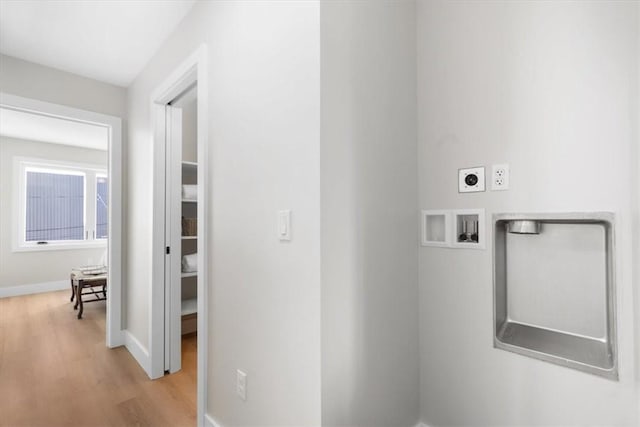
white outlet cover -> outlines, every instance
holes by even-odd
[[[510,179],[510,170],[508,164],[497,164],[492,166],[492,176],[491,180],[492,184],[491,187],[492,191],[504,191],[509,189]]]
[[[473,168],[459,169],[458,189],[459,193],[481,192],[485,191],[485,167],[475,167]]]

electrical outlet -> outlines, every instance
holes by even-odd
[[[485,167],[476,167],[474,168],[460,169],[459,174],[458,189],[460,193],[477,192],[485,192]]]
[[[236,379],[236,393],[241,400],[246,401],[247,385],[247,374],[244,372],[238,369]]]
[[[492,166],[492,191],[503,191],[509,189],[509,178],[510,172],[508,164],[498,164]]]

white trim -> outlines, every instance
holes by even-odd
[[[208,293],[209,286],[208,277],[208,255],[209,239],[208,235],[209,225],[208,206],[209,198],[208,191],[210,179],[208,168],[209,162],[209,142],[208,135],[209,117],[208,102],[209,98],[207,50],[204,44],[199,50],[197,62],[197,153],[198,163],[197,180],[198,184],[197,197],[200,202],[197,206],[197,215],[200,223],[198,233],[202,237],[197,240],[198,257],[197,262],[200,267],[200,272],[197,278],[197,293],[198,297],[197,304],[198,313],[197,322],[198,333],[197,344],[197,412],[198,420],[197,425],[200,427],[204,424],[207,407],[208,391],[208,361],[207,357],[209,348],[208,315],[209,300]]]
[[[197,412],[198,420],[197,425],[200,427],[204,424],[207,407],[208,391],[208,361],[207,357],[209,348],[208,315],[209,300],[208,293],[209,286],[208,277],[208,251],[209,239],[208,235],[209,225],[208,206],[209,198],[208,191],[210,179],[208,168],[209,162],[209,155],[208,151],[209,143],[208,135],[209,117],[208,103],[209,97],[207,52],[205,44],[199,50],[197,64],[197,151],[198,164],[197,179],[198,184],[197,197],[200,202],[197,206],[197,216],[200,222],[198,233],[202,237],[197,240],[198,257],[197,262],[200,267],[200,272],[197,278],[197,293],[198,297],[197,304],[198,315],[197,320],[198,335],[197,350]]]
[[[95,164],[96,163],[65,161],[35,157],[16,156],[13,158],[28,165],[28,167],[36,169],[41,169],[46,171],[51,170],[55,173],[60,170],[65,171],[70,169],[75,170],[79,174],[87,170],[91,170],[99,173],[103,173],[103,176],[107,176],[107,165]]]
[[[127,330],[123,330],[122,333],[124,344],[128,351],[134,358],[142,368],[149,377],[150,375],[150,359],[148,351],[138,340],[136,337]]]
[[[105,127],[108,131],[108,148],[109,202],[109,237],[108,242],[109,296],[107,300],[106,345],[112,347],[122,345],[122,254],[122,120],[117,117],[46,102],[0,92],[0,107],[51,117],[58,118]]]
[[[55,281],[32,284],[21,285],[8,287],[0,287],[0,298],[3,298],[41,293],[54,291],[67,290],[70,292],[71,289],[70,280],[61,280],[59,281]]]
[[[51,251],[65,251],[70,250],[93,249],[103,249],[108,247],[107,239],[94,239],[96,240],[83,241],[85,240],[77,241],[61,241],[51,242],[45,245],[35,245],[37,244],[12,247],[12,252],[28,252]]]
[[[224,427],[220,423],[215,420],[214,417],[208,414],[204,414],[204,427]]]
[[[197,81],[197,117],[198,199],[197,212],[200,237],[197,241],[198,255],[197,263],[201,268],[197,278],[198,307],[197,380],[197,426],[202,427],[206,424],[207,380],[208,315],[207,262],[208,237],[207,232],[207,189],[209,178],[207,167],[208,161],[208,82],[207,48],[204,43],[173,71],[166,80],[153,91],[150,101],[151,120],[154,131],[153,239],[152,248],[152,286],[150,294],[150,339],[149,344],[151,373],[150,377],[156,378],[164,375],[164,323],[165,223],[165,203],[164,192],[165,180],[166,122],[165,106]]]

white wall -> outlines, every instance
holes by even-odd
[[[100,113],[112,115],[123,118],[123,127],[125,127],[126,109],[126,90],[121,87],[101,82],[23,60],[0,54],[0,92],[53,103]],[[28,283],[24,280],[30,281],[46,277],[39,272],[37,277],[28,275],[21,276],[16,273],[12,273],[10,282]],[[60,276],[61,271],[55,269],[55,275]],[[86,263],[86,257],[82,257],[82,263]],[[123,138],[124,145],[127,139]],[[5,286],[13,286],[11,283]]]
[[[633,216],[634,220],[633,242],[635,255],[633,264],[634,268],[633,278],[635,297],[635,325],[636,333],[635,337],[636,359],[636,378],[638,390],[637,397],[637,419],[640,420],[640,2],[636,2],[636,67],[635,71],[636,79],[635,115],[636,121],[634,141],[633,147],[635,150],[635,164],[633,165],[634,179],[635,186],[632,186],[632,195],[631,199],[635,202],[635,208]]]
[[[332,1],[321,3],[322,111],[321,179],[322,196],[322,424],[326,426],[414,426],[419,418],[417,242],[417,187],[415,21],[415,3],[410,1],[382,1],[376,2]]]
[[[104,165],[106,170],[107,152],[68,146],[0,137],[0,287],[10,287],[22,285],[37,284],[69,279],[69,274],[72,267],[99,263],[107,247],[96,249],[52,250],[29,252],[12,252],[12,234],[17,225],[14,215],[14,209],[18,184],[14,175],[14,157],[25,157],[49,160],[66,161],[71,160],[96,165]]]
[[[11,94],[86,110],[120,117],[124,119],[126,115],[126,89],[52,68],[0,54],[0,91]]]
[[[617,213],[617,291],[620,382],[616,382],[496,349],[492,345],[492,284],[490,239],[486,251],[423,248],[420,253],[421,373],[422,418],[428,425],[638,425],[637,355],[634,351],[634,308],[632,272],[632,239],[638,239],[638,230],[632,230],[632,194],[640,188],[632,180],[632,144],[637,144],[638,6],[632,2],[461,2],[419,1],[418,6],[418,125],[420,207],[425,208],[486,208],[488,217],[497,212],[609,210]],[[456,192],[457,168],[506,162],[511,164],[511,190],[462,195]]]
[[[636,297],[635,299],[636,331],[636,358],[640,359],[640,327],[640,1],[636,5],[636,68],[635,75],[637,76],[636,83],[636,100],[635,104],[636,114],[635,153],[636,162],[634,166],[635,177],[634,181],[636,185],[632,190],[636,208],[633,217],[635,218],[634,229],[633,227],[635,237],[634,252],[635,255],[633,263],[635,267],[633,277],[634,288]],[[637,400],[638,420],[640,420],[640,366],[636,370],[636,380],[638,389]]]
[[[209,335],[208,364],[209,401],[206,410],[223,425],[320,425],[320,220],[319,141],[320,137],[319,14],[319,2],[220,2],[198,2],[129,89],[129,196],[127,200],[129,228],[127,281],[129,285],[128,329],[143,345],[148,346],[149,330],[148,316],[151,269],[152,207],[152,130],[150,126],[150,94],[202,42],[207,44],[209,68],[209,211]],[[279,243],[276,232],[276,212],[280,209],[292,209],[293,239],[290,243]],[[246,403],[235,397],[235,375],[237,367],[248,373],[248,397]]]

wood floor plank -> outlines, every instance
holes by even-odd
[[[183,342],[183,368],[180,372],[151,381],[125,348],[108,349],[105,344],[105,302],[86,304],[83,319],[78,320],[67,290],[41,294],[0,299],[0,427],[37,426],[196,426],[196,383],[197,335],[185,336]]]

